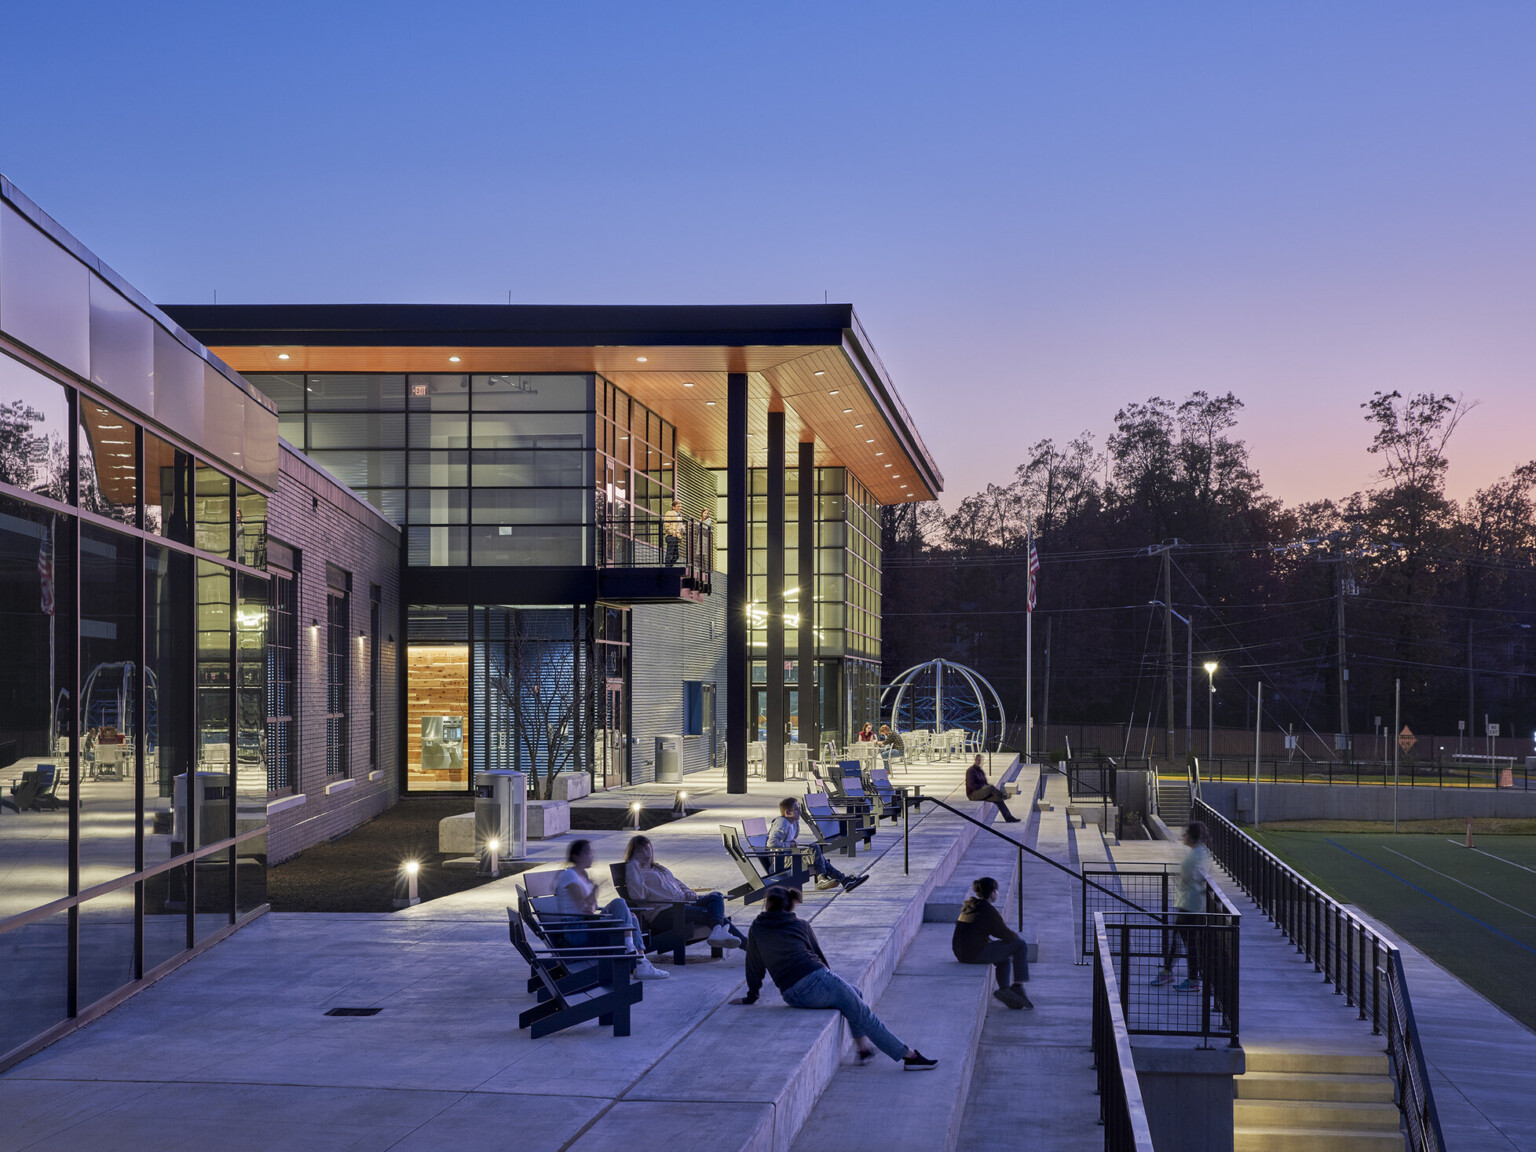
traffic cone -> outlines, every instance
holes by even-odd
[[[1473,833],[1473,818],[1468,816],[1464,846],[1469,849],[1475,847]]]

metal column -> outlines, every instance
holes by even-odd
[[[781,410],[767,413],[766,538],[766,709],[765,776],[770,783],[784,780],[785,716],[785,597],[785,510],[786,492],[785,413]]]
[[[727,500],[726,517],[727,595],[726,774],[728,794],[744,794],[747,790],[748,706],[750,701],[748,607],[748,540],[748,376],[744,373],[727,374]]]
[[[814,443],[799,443],[798,448],[798,572],[797,576],[799,621],[797,643],[800,742],[808,747],[812,759],[819,758],[820,736],[820,704],[815,682],[816,664],[816,585],[817,561],[816,544],[817,484]]]

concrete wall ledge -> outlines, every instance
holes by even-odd
[[[1210,1047],[1201,1047],[1196,1037],[1131,1036],[1131,1047],[1154,1147],[1189,1152],[1234,1152],[1234,1077],[1246,1071],[1244,1050],[1217,1039]]]
[[[302,806],[307,803],[308,796],[304,794],[298,794],[269,801],[265,809],[269,817],[273,814]]]
[[[357,780],[350,778],[346,778],[327,785],[325,789],[325,794],[329,796],[356,786]]]

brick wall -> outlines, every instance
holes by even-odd
[[[312,845],[331,839],[388,809],[398,798],[399,655],[404,644],[400,623],[400,529],[285,443],[281,445],[279,487],[270,505],[270,533],[279,540],[300,550],[297,596],[298,646],[297,784],[291,793],[274,794],[269,803],[268,860],[274,865]],[[345,777],[326,776],[326,679],[327,561],[352,574],[347,645],[349,660],[349,771]],[[381,590],[378,762],[369,763],[370,584]]]

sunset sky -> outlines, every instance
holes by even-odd
[[[1452,444],[1452,488],[1460,496],[1531,458],[1536,268],[1536,6],[1522,3],[931,3],[414,3],[114,4],[99,2],[11,5],[0,23],[0,170],[150,297],[163,302],[395,301],[604,303],[853,301],[946,478],[946,503],[1010,474],[1034,439],[1108,432],[1115,408],[1133,399],[1233,390],[1248,404],[1241,428],[1270,491],[1290,502],[1346,493],[1368,484],[1373,465],[1359,405],[1376,389],[1459,391],[1481,401]]]

